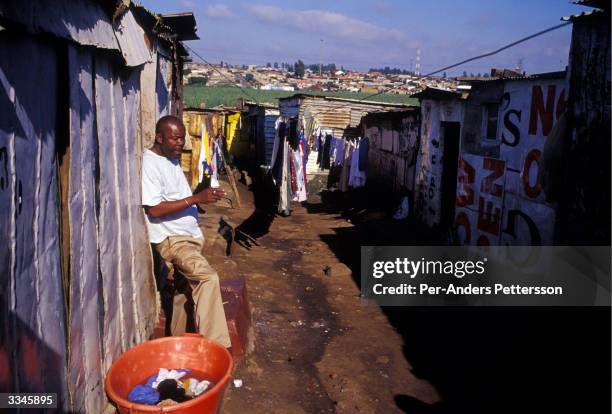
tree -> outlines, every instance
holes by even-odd
[[[305,67],[304,63],[300,58],[295,64],[295,69],[294,71],[296,76],[302,79],[305,73]]]
[[[272,65],[269,61],[266,65],[267,68],[271,68]]]
[[[274,64],[273,65],[276,70],[277,68],[278,70],[279,66],[278,62],[274,62]]]

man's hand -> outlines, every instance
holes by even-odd
[[[202,191],[193,195],[193,200],[197,203],[212,203],[217,202],[221,198],[226,196],[226,193],[220,188],[215,188],[209,187]]]
[[[210,187],[204,190],[186,198],[174,201],[165,201],[155,206],[144,206],[146,213],[152,218],[160,218],[177,213],[195,204],[202,203],[212,203],[217,202],[220,198],[228,196],[221,188],[210,188]]]

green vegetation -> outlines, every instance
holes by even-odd
[[[235,87],[223,86],[204,86],[200,84],[189,84],[184,86],[184,102],[186,107],[198,107],[200,102],[204,102],[207,108],[211,108],[219,105],[232,106],[236,106],[240,98],[244,98],[250,101],[254,99],[260,103],[269,103],[276,104],[279,98],[287,97],[299,93],[322,96],[328,96],[349,99],[362,99],[370,94],[364,93],[341,92],[289,91],[272,91],[252,89],[246,89],[249,95],[246,95],[239,89]],[[391,94],[381,94],[366,100],[380,102],[418,105],[418,100],[405,95]]]

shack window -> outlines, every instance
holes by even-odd
[[[495,140],[497,136],[497,126],[498,120],[499,104],[495,103],[484,104],[484,114],[483,118],[486,124],[484,125],[486,133],[484,138],[488,140]]]

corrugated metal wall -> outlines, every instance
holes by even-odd
[[[70,273],[69,312],[70,333],[69,342],[69,381],[75,389],[89,389],[88,394],[74,392],[73,399],[74,408],[84,412],[92,412],[102,406],[104,399],[102,384],[102,334],[100,330],[99,315],[102,296],[97,287],[102,277],[98,273],[99,264],[98,249],[98,216],[99,202],[97,198],[96,179],[98,164],[97,156],[98,150],[94,88],[94,63],[91,51],[80,50],[75,47],[70,47],[68,56],[69,60],[70,86],[70,157],[69,180]]]
[[[265,161],[267,166],[271,165],[272,154],[274,142],[276,134],[276,129],[275,125],[279,115],[279,112],[275,110],[270,110],[266,109],[264,117],[264,135]]]
[[[60,266],[57,168],[55,152],[58,92],[58,63],[53,43],[35,41],[32,37],[3,35],[0,39],[0,152],[1,156],[0,175],[0,225],[0,263],[2,275],[0,279],[0,391],[41,392],[57,392],[60,399],[60,406],[65,405],[67,398],[66,369],[66,332],[61,270]]]
[[[0,249],[0,377],[0,391],[58,392],[62,411],[101,412],[106,404],[102,381],[112,362],[125,350],[149,338],[157,321],[158,309],[150,248],[141,203],[141,167],[140,87],[155,89],[155,83],[141,86],[141,68],[125,69],[113,56],[71,44],[46,41],[39,38],[3,33],[0,39],[0,199],[0,243],[10,249]],[[60,204],[68,223],[69,266],[63,276],[60,264]],[[58,158],[69,161],[66,204],[62,204],[58,192]],[[58,141],[69,142],[65,159],[55,153]],[[59,127],[61,119],[69,119],[67,132]],[[62,288],[66,278],[67,292]]]

